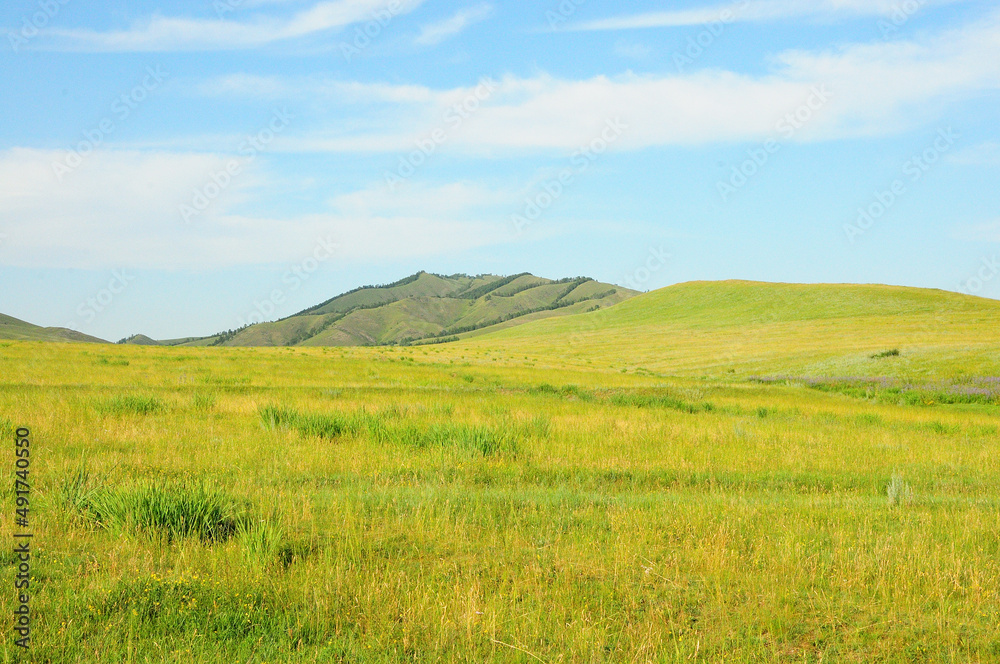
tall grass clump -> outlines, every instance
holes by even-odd
[[[356,420],[338,413],[329,414],[303,413],[294,410],[272,405],[260,407],[258,414],[263,427],[267,430],[274,430],[284,428],[295,429],[303,435],[331,439],[337,438],[346,434],[355,432],[358,428],[358,424]]]
[[[113,396],[109,399],[100,400],[95,403],[95,409],[99,414],[107,416],[140,415],[148,415],[158,413],[165,408],[164,403],[155,397],[135,394]]]
[[[292,409],[271,405],[259,407],[258,413],[262,426],[269,431],[289,426],[298,420],[299,416],[298,412]]]
[[[247,519],[240,522],[236,525],[235,536],[239,543],[244,556],[248,562],[257,567],[265,567],[283,558],[282,554],[285,548],[283,545],[284,533],[280,526],[276,525],[273,520],[262,519],[256,520]]]
[[[411,425],[394,431],[392,438],[401,443],[417,449],[439,448],[482,457],[492,457],[501,456],[516,457],[520,451],[522,434],[513,427],[507,426],[473,425],[445,423],[439,423],[424,427]]]
[[[913,491],[909,484],[905,482],[900,474],[896,473],[892,477],[886,489],[888,504],[893,507],[911,503],[913,499]]]
[[[225,493],[199,485],[181,484],[167,487],[149,484],[96,490],[79,496],[77,503],[95,522],[106,528],[140,532],[152,536],[165,537],[168,541],[189,537],[195,537],[204,541],[221,541],[232,537],[248,516],[247,507]]]
[[[192,398],[192,409],[198,411],[209,411],[213,409],[217,400],[215,393],[195,393]]]
[[[646,408],[666,408],[692,414],[715,411],[715,405],[709,402],[692,403],[667,395],[654,395],[630,393],[619,393],[611,396],[608,401],[614,405],[627,407]]]
[[[129,366],[129,361],[122,358],[112,358],[102,357],[96,360],[95,364],[99,365],[110,366]]]
[[[57,496],[59,504],[71,511],[84,511],[96,490],[91,485],[91,477],[85,466],[83,464],[58,484]]]

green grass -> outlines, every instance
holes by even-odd
[[[95,401],[94,407],[97,412],[104,416],[149,415],[157,413],[164,409],[164,405],[161,400],[153,396],[133,394],[125,394]]]
[[[80,481],[74,476],[66,492],[77,499],[70,501],[89,518],[106,529],[138,532],[170,541],[181,538],[196,537],[206,541],[220,541],[232,537],[247,519],[246,507],[223,492],[207,488],[203,485],[177,484],[162,486],[147,483],[128,487],[106,488],[102,487],[83,492],[75,485]]]
[[[407,344],[415,342],[435,342],[470,333],[481,333],[503,325],[516,325],[542,317],[568,315],[597,302],[609,306],[633,296],[635,292],[592,281],[557,282],[528,275],[514,275],[510,277],[453,275],[445,276],[422,272],[393,285],[357,289],[283,320],[254,325],[223,341],[228,346],[323,346]]]
[[[587,314],[535,323],[449,344],[402,348],[181,348],[123,345],[113,351],[129,365],[100,365],[95,347],[15,342],[0,349],[0,428],[25,425],[32,429],[33,649],[27,662],[267,662],[779,662],[994,662],[1000,659],[999,404],[994,397],[1000,351],[993,303],[928,291],[826,289],[830,307],[821,307],[823,287],[688,284]],[[0,582],[12,588],[17,560],[0,557]],[[0,592],[0,611],[11,625],[13,594]],[[811,319],[780,309],[782,301],[814,315]],[[0,662],[16,662],[10,643],[0,649]],[[1,489],[6,510],[13,508],[13,485]],[[10,519],[3,519],[3,536],[12,541]],[[900,356],[870,358],[895,347]]]

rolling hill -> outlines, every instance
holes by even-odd
[[[728,281],[684,283],[640,295],[610,309],[533,322],[506,330],[494,330],[468,343],[471,349],[501,349],[513,355],[527,355],[538,362],[612,367],[616,370],[678,375],[894,376],[925,380],[958,373],[970,376],[1000,376],[1000,301],[943,291],[880,285],[823,284],[815,285]],[[882,352],[900,350],[900,354],[878,357]]]
[[[0,339],[31,341],[66,342],[107,343],[103,340],[70,329],[58,327],[41,327],[0,313]]]
[[[368,286],[353,290],[279,321],[262,323],[208,338],[189,341],[178,345],[271,346],[361,346],[433,343],[544,318],[568,315],[611,306],[636,295],[635,291],[585,278],[552,280],[524,274],[503,277],[492,275],[442,275],[420,272],[402,280],[383,286]]]

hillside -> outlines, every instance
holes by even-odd
[[[501,348],[545,362],[566,362],[611,367],[617,370],[683,375],[897,376],[930,379],[958,370],[972,376],[1000,376],[1000,301],[942,291],[879,285],[806,285],[729,281],[684,283],[641,295],[610,309],[556,319],[531,322],[511,329],[492,331],[469,343],[476,349]],[[900,350],[899,356],[871,357],[888,350]]]
[[[585,278],[550,280],[526,274],[503,277],[492,275],[458,275],[446,276],[421,272],[405,279],[383,286],[363,287],[338,296],[283,320],[255,325],[208,339],[194,340],[182,345],[267,346],[360,346],[431,343],[464,335],[471,335],[500,326],[508,326],[542,318],[568,315],[596,308],[605,308],[637,295],[635,291]]]
[[[108,343],[101,339],[65,328],[57,327],[41,327],[0,313],[0,339],[28,341],[63,342]]]

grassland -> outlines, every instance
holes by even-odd
[[[5,637],[0,661],[73,662],[991,662],[1000,660],[1000,430],[1000,307],[987,301],[927,290],[696,283],[640,296],[605,311],[537,322],[455,343],[403,348],[178,348],[5,342],[0,348],[0,430],[28,424],[34,433],[34,647],[24,661]],[[6,633],[13,610],[10,590],[0,593]],[[14,559],[7,557],[0,582],[11,589]],[[10,482],[4,484],[5,518],[13,509]]]
[[[47,342],[72,342],[107,343],[103,340],[65,328],[55,327],[41,327],[7,315],[0,314],[0,340],[42,341]]]

